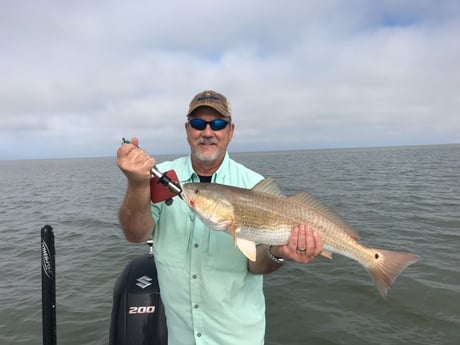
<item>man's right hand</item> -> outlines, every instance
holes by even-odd
[[[119,211],[119,219],[121,227],[127,240],[131,242],[142,242],[150,238],[155,224],[150,209],[150,186],[151,170],[155,163],[155,159],[138,147],[138,139],[134,137],[130,143],[123,143],[119,148],[117,152],[117,165],[127,177],[128,181],[128,185],[126,193]]]
[[[152,167],[154,166],[156,162],[154,158],[138,147],[139,142],[137,138],[132,138],[131,143],[125,143],[120,146],[117,152],[117,164],[121,171],[127,176],[129,183],[140,184],[144,184],[148,185],[150,180]]]

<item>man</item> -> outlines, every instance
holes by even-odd
[[[155,159],[137,147],[138,142],[135,137],[130,144],[124,144],[118,149],[117,164],[128,178],[128,189],[119,211],[120,224],[128,241],[141,242],[149,239],[153,230],[154,252],[161,294],[166,313],[169,345],[185,344],[244,345],[264,344],[265,327],[265,304],[263,292],[263,274],[275,271],[282,265],[284,259],[304,263],[311,261],[322,251],[322,242],[319,236],[303,224],[293,227],[288,245],[274,246],[258,245],[256,262],[248,261],[244,255],[233,247],[233,238],[222,232],[210,230],[189,210],[186,204],[177,198],[170,207],[163,202],[154,205],[150,201],[150,170],[155,164]],[[232,185],[247,188],[251,188],[262,179],[260,175],[229,158],[227,148],[232,139],[235,127],[232,119],[230,107],[225,96],[210,89],[197,94],[190,103],[185,129],[191,152],[190,156],[157,165],[160,171],[175,169],[181,184],[197,181]]]

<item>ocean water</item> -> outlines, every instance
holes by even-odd
[[[264,289],[267,303],[267,321],[266,344],[275,345],[324,344],[460,344],[460,145],[402,147],[246,153],[234,153],[232,157],[267,176],[274,177],[288,196],[300,191],[307,191],[323,200],[354,225],[365,245],[416,253],[422,257],[421,261],[409,267],[396,281],[387,299],[382,299],[364,269],[352,260],[336,254],[333,261],[321,258],[307,265],[288,263],[275,273],[266,276]],[[117,212],[126,187],[125,178],[115,165],[115,158],[16,161],[0,161],[0,345],[21,344],[34,345],[42,343],[40,253],[40,228],[49,223],[54,229],[56,241],[57,337],[58,344],[83,344],[96,345],[108,343],[113,286],[125,264],[135,257],[147,252],[146,245],[128,243],[124,238],[117,222]],[[158,162],[174,157],[157,156]]]

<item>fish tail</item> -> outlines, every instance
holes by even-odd
[[[400,252],[378,249],[373,249],[373,255],[372,260],[369,264],[368,261],[364,266],[374,281],[378,290],[383,297],[386,297],[391,286],[402,271],[410,265],[420,260],[419,256],[410,253]]]

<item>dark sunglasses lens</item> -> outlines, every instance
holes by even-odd
[[[212,121],[209,122],[202,119],[191,119],[189,122],[192,128],[196,129],[197,130],[204,130],[206,127],[208,123],[209,123],[212,130],[216,131],[224,129],[227,125],[228,121],[221,119],[216,119]]]
[[[212,130],[221,130],[225,128],[227,126],[228,122],[228,121],[220,119],[216,119],[212,121],[211,120],[210,125]]]
[[[206,128],[207,122],[205,120],[199,119],[191,119],[189,122],[192,128],[196,129],[197,130],[202,130]]]

